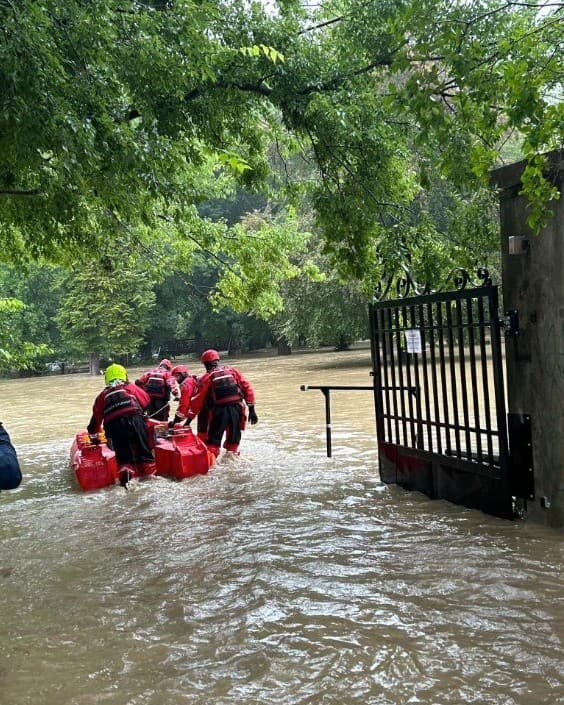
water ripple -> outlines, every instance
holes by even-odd
[[[79,493],[67,469],[71,433],[53,443],[32,437],[20,453],[26,480],[17,491],[0,495],[0,584],[3,594],[0,628],[0,705],[405,705],[412,702],[428,705],[556,705],[564,701],[563,613],[564,553],[560,535],[535,526],[504,521],[379,483],[371,428],[336,434],[334,458],[325,458],[321,399],[305,395],[278,400],[271,368],[257,366],[264,373],[262,393],[277,414],[261,416],[260,431],[247,430],[240,461],[221,460],[208,475],[176,483],[160,478],[140,483],[129,493],[117,487],[94,493]],[[94,383],[90,383],[80,411],[86,418]],[[303,414],[304,424],[284,420],[284,400],[288,405],[287,417]],[[313,372],[321,361],[310,357]],[[350,404],[342,418],[354,412]]]

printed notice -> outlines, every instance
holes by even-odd
[[[410,330],[406,330],[404,331],[406,343],[406,349],[408,353],[422,353],[422,348],[421,331],[418,329],[412,329]]]

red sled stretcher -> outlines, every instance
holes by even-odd
[[[188,426],[164,431],[155,427],[155,438],[153,451],[155,456],[155,465],[147,464],[132,466],[136,477],[155,474],[179,480],[201,474],[206,474],[215,461],[215,456],[209,452],[202,440],[196,436]],[[114,451],[108,446],[103,430],[99,435],[100,442],[96,444],[92,443],[87,431],[83,430],[76,435],[71,447],[70,456],[70,463],[81,489],[87,491],[99,489],[115,484],[118,479],[118,467]]]

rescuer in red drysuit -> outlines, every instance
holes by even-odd
[[[174,419],[169,422],[169,429],[178,424],[183,425],[190,424],[187,420],[191,397],[195,395],[199,388],[200,378],[196,375],[190,375],[187,367],[182,364],[172,369],[172,372],[180,386],[181,394],[180,401]],[[207,432],[209,424],[211,411],[210,403],[207,400],[197,416],[197,434],[200,439],[205,442],[207,441]]]
[[[172,375],[176,380],[179,386],[180,394],[179,404],[176,410],[174,418],[168,423],[170,429],[178,424],[183,426],[187,420],[190,403],[192,397],[198,389],[199,380],[198,376],[190,374],[188,367],[182,364],[174,367],[171,372]]]
[[[224,449],[237,454],[241,438],[241,432],[245,425],[246,418],[244,401],[248,407],[248,416],[250,424],[255,424],[259,421],[255,411],[255,398],[254,391],[250,383],[237,369],[219,364],[220,356],[216,350],[207,350],[200,357],[207,371],[200,379],[197,390],[192,398],[187,416],[187,424],[203,410],[205,404],[209,404],[209,419],[206,444],[209,450],[217,457],[219,453],[222,439],[225,433]]]
[[[118,467],[118,477],[121,485],[127,487],[130,480],[138,475],[150,475],[157,472],[145,422],[144,411],[149,406],[150,400],[149,396],[142,388],[128,382],[126,370],[120,365],[112,364],[105,371],[105,387],[97,396],[93,405],[93,412],[87,430],[93,443],[100,443],[98,434],[103,424],[110,447],[114,450]]]
[[[139,379],[135,380],[135,384],[144,389],[150,397],[150,404],[146,414],[151,418],[160,421],[167,421],[169,416],[170,408],[169,403],[171,395],[178,401],[179,393],[178,385],[175,378],[171,375],[172,365],[171,361],[163,358],[157,367],[144,373]]]

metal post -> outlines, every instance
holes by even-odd
[[[323,387],[321,390],[324,395],[325,399],[326,430],[326,437],[327,457],[331,457],[332,455],[331,423],[330,396],[330,389],[327,387]]]

